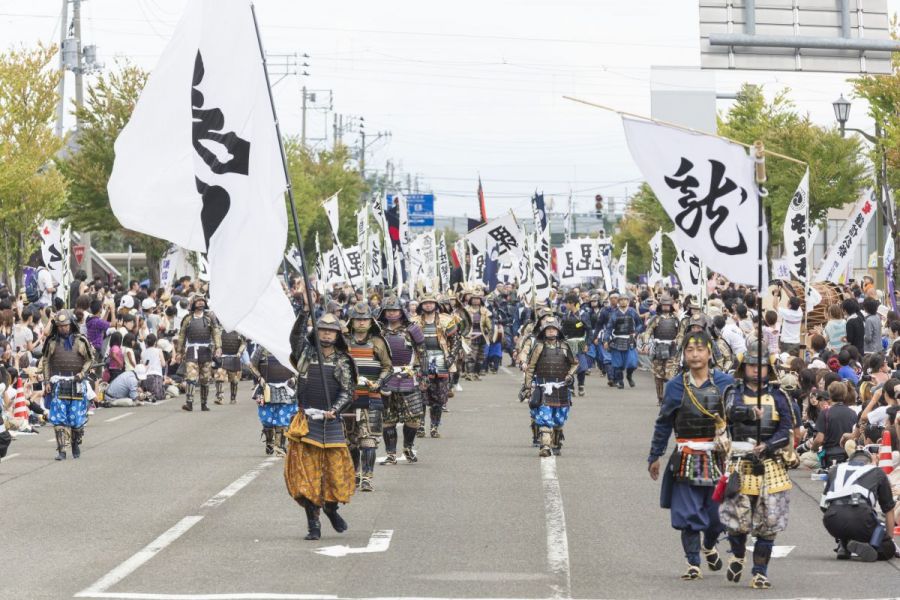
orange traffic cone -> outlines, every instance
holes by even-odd
[[[25,398],[24,389],[21,378],[18,378],[17,383],[17,389],[13,407],[12,415],[14,419],[22,419],[27,420],[29,415],[28,404]]]
[[[891,440],[891,436],[889,431],[884,431],[883,434],[879,450],[879,467],[888,475],[893,472],[893,462]]]

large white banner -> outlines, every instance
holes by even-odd
[[[168,290],[171,288],[177,273],[183,273],[185,257],[184,252],[179,246],[172,245],[164,255],[160,262],[160,287]]]
[[[808,167],[788,206],[784,223],[783,231],[785,254],[785,260],[789,263],[790,271],[799,281],[806,282],[808,278],[808,249],[813,238],[809,236],[811,228],[809,220],[809,170]]]
[[[679,247],[701,258],[710,268],[737,283],[757,285],[758,252],[762,249],[763,265],[763,285],[768,281],[766,257],[768,238],[764,222],[762,246],[760,250],[757,232],[759,202],[754,172],[754,161],[742,146],[717,138],[651,122],[622,117],[628,145],[634,159],[664,209],[675,225],[674,237]]]
[[[442,232],[440,243],[437,249],[438,257],[437,255],[440,277],[440,290],[450,290],[450,281],[451,269],[447,246],[446,243],[446,235]]]
[[[226,330],[236,330],[264,346],[288,365],[290,351],[288,335],[294,320],[293,310],[276,276],[286,245],[287,219],[284,201],[286,182],[263,63],[249,0],[197,0],[190,2],[140,96],[130,120],[115,142],[115,160],[108,186],[111,208],[123,227],[170,241],[190,251],[208,253],[210,280],[210,303]]]
[[[648,283],[651,287],[663,281],[663,275],[662,271],[663,257],[662,231],[660,228],[650,241],[650,270],[648,279]]]
[[[413,239],[410,231],[408,209],[408,202],[405,196],[399,195],[395,198],[398,208],[399,232],[399,242],[404,253],[408,253],[408,248]]]
[[[557,253],[557,268],[561,285],[572,285],[593,277],[603,277],[601,249],[596,238],[579,238],[568,241]]]
[[[535,232],[535,242],[532,251],[532,260],[533,292],[536,303],[543,304],[549,296],[552,287],[552,283],[550,253],[550,234],[549,225],[541,232]]]
[[[490,220],[485,224],[470,232],[465,236],[468,241],[478,252],[482,252],[484,248],[496,246],[499,260],[504,263],[511,256],[520,257],[523,253],[523,247],[525,234],[518,224],[513,214],[510,212],[505,215]]]
[[[851,265],[858,245],[865,235],[869,223],[877,210],[877,201],[873,190],[866,190],[846,222],[834,245],[830,249],[813,281],[831,281],[837,283],[843,283],[845,272]]]
[[[626,243],[621,253],[616,265],[616,271],[613,276],[616,283],[616,287],[620,292],[624,292],[626,290],[627,280],[628,247]]]
[[[323,202],[322,207],[324,210],[328,219],[330,229],[334,240],[339,240],[339,192],[333,195]]]
[[[384,272],[382,276],[386,284],[390,287],[393,283],[393,273],[394,269],[393,248],[385,213],[385,197],[380,195],[373,197],[372,211],[381,229],[383,242],[382,249],[384,260]],[[381,264],[378,268],[381,269]]]
[[[65,259],[61,236],[60,222],[56,221],[46,220],[42,225],[40,229],[41,247],[41,254],[44,265],[50,273],[54,281],[57,285],[63,282],[65,267]]]

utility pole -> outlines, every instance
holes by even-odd
[[[75,74],[76,109],[81,109],[83,105],[83,75],[84,69],[82,51],[81,26],[81,0],[72,0],[73,4],[73,20],[74,34],[76,41],[77,60]],[[76,131],[80,128],[80,122],[76,116]]]
[[[301,137],[301,146],[305,148],[306,144],[306,124],[307,102],[307,89],[305,85],[302,88],[302,114]]]
[[[57,120],[55,132],[57,137],[63,138],[63,125],[65,110],[65,84],[66,66],[64,56],[64,47],[68,31],[68,6],[69,0],[62,0],[63,5],[61,14],[59,51],[60,69],[61,76],[58,86],[58,93],[59,101],[57,109]]]
[[[333,116],[333,150],[337,148],[338,142],[338,115],[335,113]]]
[[[364,180],[365,177],[365,159],[366,147],[365,138],[366,140],[365,131],[365,127],[364,118],[360,116],[360,139],[361,137],[360,150],[359,161],[360,173]]]

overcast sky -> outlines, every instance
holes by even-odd
[[[277,106],[284,133],[300,133],[300,85],[316,90],[332,90],[335,112],[364,118],[370,142],[377,131],[390,131],[391,137],[373,144],[367,153],[367,169],[383,169],[390,158],[401,171],[419,175],[420,188],[437,193],[437,214],[477,215],[475,192],[480,171],[491,217],[509,209],[528,215],[528,199],[536,187],[561,202],[574,189],[577,210],[592,210],[594,193],[618,198],[635,189],[641,178],[627,151],[619,116],[563,100],[564,93],[640,114],[650,114],[649,73],[650,65],[699,65],[697,0],[458,0],[450,4],[417,0],[308,2],[292,0],[259,0],[256,4],[266,51],[272,54],[309,54],[309,77],[286,76],[275,88]],[[83,43],[97,45],[101,60],[111,66],[117,57],[127,57],[149,70],[154,66],[185,5],[185,0],[85,0],[83,4]],[[832,100],[852,88],[843,75],[757,72],[718,72],[717,91],[734,92],[744,80],[762,85],[768,96],[787,86],[796,105],[821,124],[833,124]],[[62,0],[3,0],[0,4],[0,45],[58,42]],[[331,115],[314,110],[308,114],[308,137],[331,136]],[[856,101],[848,126],[872,130],[863,105]],[[343,137],[346,143],[357,144],[357,127]],[[900,10],[900,0],[887,0],[891,14]]]

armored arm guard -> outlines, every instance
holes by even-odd
[[[76,344],[81,345],[81,354],[83,355],[84,361],[80,372],[81,378],[86,378],[90,372],[93,362],[93,347],[88,340],[84,336],[78,335],[76,338]]]
[[[208,314],[210,324],[212,353],[214,353],[222,347],[221,335],[222,333],[222,326],[215,314],[211,310]]]
[[[390,376],[393,368],[389,350],[382,338],[378,337],[374,337],[372,341],[373,343],[373,352],[381,367],[378,379],[376,383],[376,389],[380,389],[383,384]]]
[[[248,368],[253,376],[258,381],[262,376],[259,370],[259,364],[261,360],[263,350],[262,347],[257,347],[254,351],[249,363]]]
[[[734,386],[729,386],[724,392],[726,417],[729,422],[736,423],[751,423],[756,421],[756,415],[752,407],[744,403],[742,391]]]
[[[525,374],[525,381],[532,382],[537,363],[543,350],[543,342],[542,342],[536,340],[531,348],[526,365]]]
[[[178,336],[175,345],[175,350],[177,354],[182,354],[185,348],[186,332],[187,327],[186,323],[190,316],[190,314],[184,316],[179,326]]]
[[[307,331],[308,313],[301,310],[296,319],[289,335],[289,340],[291,348],[290,360],[294,367],[299,369],[298,364],[305,350],[308,345],[307,340]]]
[[[340,414],[351,404],[356,383],[355,370],[351,361],[347,355],[343,354],[337,358],[335,368],[334,375],[339,383],[339,390],[337,396],[332,402],[332,409],[335,414]]]

